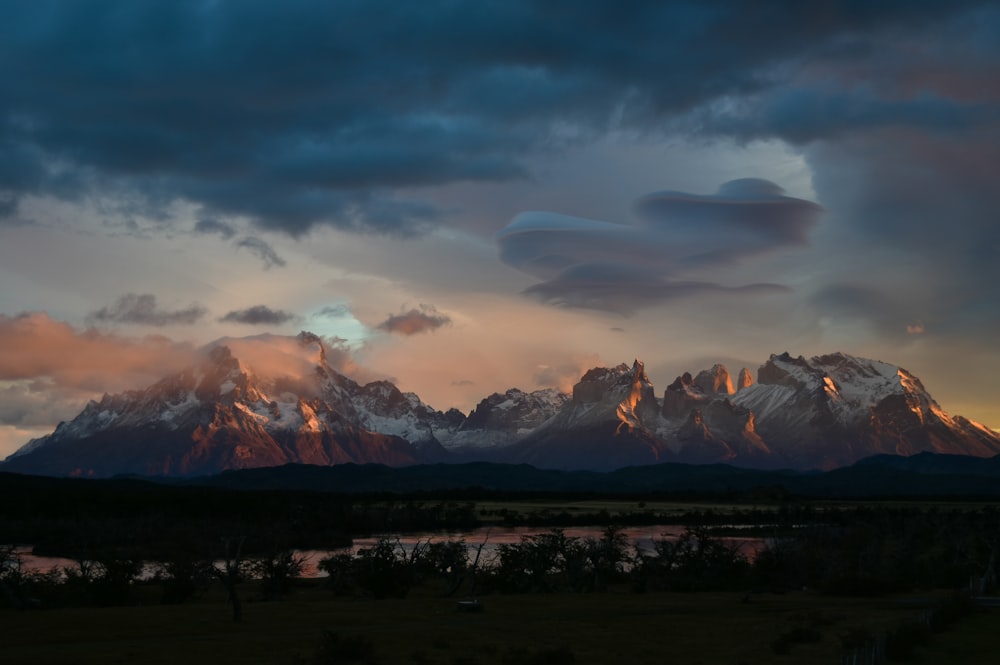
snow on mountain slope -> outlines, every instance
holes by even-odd
[[[804,395],[821,399],[816,406],[823,405],[842,425],[849,425],[868,418],[868,410],[890,395],[926,393],[920,383],[906,371],[883,362],[857,358],[841,353],[815,357],[809,360],[794,358],[786,354],[772,356],[758,372],[758,383],[740,391],[734,397],[734,401],[753,410],[759,420],[769,420],[775,418],[792,403]],[[816,412],[795,414],[796,421]]]
[[[461,423],[457,429],[439,433],[438,438],[445,447],[451,449],[479,449],[500,447],[511,444],[528,435],[554,416],[569,399],[568,395],[552,388],[543,389],[528,393],[513,387],[504,393],[494,393],[480,401],[476,407]]]
[[[755,414],[757,432],[793,466],[812,465],[821,468],[835,468],[869,455],[884,453],[907,455],[928,451],[985,456],[1000,453],[1000,437],[981,426],[963,418],[951,418],[932,398],[919,380],[905,369],[886,363],[837,353],[809,358],[794,358],[787,353],[773,356],[758,370],[758,383],[738,391],[732,398],[733,402],[750,410]]]
[[[4,462],[3,470],[56,475],[111,475],[119,473],[187,475],[294,462],[317,464],[372,462],[399,465],[454,459],[492,459],[557,468],[605,469],[667,461],[700,463],[721,462],[754,467],[835,468],[875,454],[911,455],[922,451],[981,456],[1000,454],[1000,435],[977,423],[945,413],[910,372],[887,363],[837,353],[809,358],[773,355],[758,369],[756,383],[748,369],[741,370],[737,382],[723,365],[676,378],[658,399],[641,362],[588,370],[568,395],[550,389],[527,392],[515,388],[486,397],[467,416],[454,409],[441,413],[386,380],[361,385],[327,365],[322,340],[308,332],[293,338],[258,336],[252,343],[275,350],[272,362],[261,362],[240,339],[208,346],[202,363],[149,386],[93,401],[72,421],[60,424],[52,434],[29,442]]]
[[[589,370],[575,387],[573,397],[558,414],[512,449],[512,460],[571,468],[605,468],[614,463],[649,463],[668,460],[694,463],[723,462],[752,467],[835,468],[881,452],[908,455],[923,451],[985,456],[1000,453],[1000,436],[977,423],[947,415],[912,374],[892,364],[836,353],[807,359],[786,354],[773,355],[759,369],[756,384],[748,370],[741,370],[737,389],[726,367],[718,364],[694,376],[685,372],[665,389],[661,403],[656,401],[641,363]]]
[[[505,450],[504,460],[550,468],[587,469],[606,469],[671,460],[671,455],[665,444],[657,438],[648,425],[658,418],[659,406],[642,362],[635,360],[631,368],[624,364],[609,368],[595,368],[588,371],[574,387],[572,398],[566,402],[558,413],[525,438]]]
[[[642,362],[635,360],[631,368],[624,364],[611,368],[595,368],[588,371],[574,387],[572,397],[557,415],[545,424],[544,429],[575,429],[614,421],[616,429],[644,429],[643,420],[653,415],[658,409],[653,387],[647,376]]]
[[[51,435],[30,442],[5,461],[6,470],[63,475],[112,475],[118,473],[188,475],[217,472],[226,469],[285,464],[291,462],[323,464],[346,462],[378,462],[397,465],[437,459],[426,454],[442,450],[430,443],[422,449],[400,437],[365,429],[371,418],[393,423],[410,422],[405,408],[394,410],[393,396],[373,387],[367,395],[356,383],[326,366],[321,345],[318,363],[310,374],[261,377],[232,355],[228,346],[210,346],[202,363],[142,390],[131,391],[92,402],[72,421],[60,424]],[[304,348],[319,343],[318,338],[304,333],[298,341]],[[403,406],[413,407],[415,402],[402,398]]]

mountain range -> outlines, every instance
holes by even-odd
[[[386,380],[361,385],[329,366],[321,338],[303,331],[295,340],[299,349],[310,352],[310,366],[303,372],[262,371],[238,356],[224,340],[205,348],[202,362],[145,388],[104,397],[88,404],[76,418],[59,424],[52,434],[29,442],[0,464],[1,471],[58,476],[106,477],[121,474],[153,476],[199,476],[228,470],[301,464],[324,466],[373,463],[396,467],[431,463],[485,461],[567,470],[604,470],[663,463],[707,464],[718,463],[761,469],[835,469],[878,454],[909,456],[922,452],[987,457],[1000,453],[1000,435],[979,423],[945,413],[913,374],[892,364],[836,353],[808,358],[772,354],[754,373],[744,367],[734,378],[723,364],[677,377],[658,397],[641,361],[586,371],[569,395],[550,388],[528,392],[515,388],[483,398],[472,412],[438,411]]]

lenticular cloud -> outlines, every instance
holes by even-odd
[[[746,178],[727,182],[713,196],[664,191],[647,195],[635,202],[635,223],[624,224],[573,217],[550,212],[533,211],[521,213],[496,235],[502,262],[542,280],[524,291],[554,305],[602,310],[628,315],[644,307],[668,300],[700,294],[763,292],[785,290],[781,285],[764,283],[724,285],[695,278],[698,270],[728,265],[784,247],[804,245],[821,209],[816,203],[786,196],[778,185],[766,180]]]

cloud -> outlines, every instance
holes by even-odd
[[[102,394],[144,388],[163,378],[197,364],[205,350],[223,343],[253,371],[269,377],[283,377],[295,381],[314,374],[322,343],[326,362],[334,369],[362,383],[386,377],[359,365],[342,341],[304,333],[301,337],[266,335],[243,338],[222,338],[201,349],[160,336],[134,338],[75,328],[64,322],[54,320],[42,311],[10,316],[0,314],[0,426],[15,427],[36,434],[40,428],[54,428],[59,421],[74,418],[90,399],[100,399]]]
[[[523,293],[537,297],[544,303],[564,307],[601,310],[626,316],[630,316],[641,309],[672,300],[715,295],[757,295],[789,292],[789,288],[778,284],[753,284],[736,287],[727,287],[712,283],[688,281],[671,281],[651,271],[643,271],[619,264],[611,265],[586,264],[568,269],[553,279],[528,287]]]
[[[350,230],[408,234],[442,222],[447,214],[433,204],[398,194],[455,182],[498,181],[528,176],[530,156],[598,138],[612,127],[649,132],[668,130],[673,118],[746,100],[762,99],[755,132],[770,131],[785,117],[803,122],[793,109],[841,109],[836,93],[810,103],[780,98],[790,79],[807,69],[842,64],[877,70],[879,45],[898,35],[944,33],[983,3],[842,3],[827,13],[774,0],[752,4],[633,2],[626,13],[599,1],[552,5],[525,0],[496,3],[460,3],[432,0],[404,7],[388,0],[354,3],[169,2],[155,3],[39,0],[4,4],[0,18],[0,68],[23,73],[0,82],[6,113],[0,124],[0,190],[8,212],[31,194],[76,201],[127,194],[162,209],[177,201],[191,202],[207,217],[243,218],[260,227],[300,236],[319,223]],[[871,123],[906,109],[858,113],[850,104],[836,114]],[[942,113],[931,99],[911,113],[915,120]],[[705,131],[739,133],[705,121]],[[823,133],[819,127],[795,130],[804,137]]]
[[[638,200],[635,206],[636,213],[646,224],[658,231],[669,234],[669,244],[684,251],[683,264],[703,264],[723,263],[786,246],[803,246],[807,244],[807,234],[816,221],[821,209],[816,203],[785,196],[781,187],[766,180],[755,178],[744,178],[723,183],[715,195],[698,195],[672,191],[663,191],[647,195]]]
[[[130,338],[90,330],[80,331],[63,322],[53,320],[42,311],[11,316],[0,315],[0,424],[31,428],[54,427],[57,422],[74,417],[90,399],[98,398],[105,392],[112,393],[144,386],[194,363],[198,353],[191,345],[174,342],[161,336]]]
[[[593,367],[602,366],[602,362],[598,356],[590,355],[583,357],[575,358],[570,361],[555,365],[539,365],[534,376],[534,383],[540,387],[551,387],[556,388],[566,393],[571,393],[574,385],[579,381],[581,376],[589,369]]]
[[[0,221],[5,221],[12,217],[17,210],[19,202],[16,196],[8,192],[0,192]]]
[[[93,330],[79,331],[66,323],[53,320],[45,312],[24,313],[13,317],[0,314],[0,381],[48,379],[59,386],[100,390],[133,385],[136,377],[157,377],[190,362],[195,355],[191,345],[177,343],[161,336],[149,336],[137,339],[102,333]]]
[[[865,311],[856,313],[876,328],[902,335],[917,321],[925,328],[924,336],[954,335],[964,340],[969,347],[995,350],[996,331],[1000,328],[1000,265],[996,258],[1000,248],[1000,231],[995,212],[1000,209],[1000,193],[993,183],[1000,158],[1000,121],[969,136],[931,136],[884,130],[857,140],[836,143],[818,142],[804,152],[812,168],[817,195],[826,203],[830,220],[828,244],[837,248],[837,253],[816,259],[815,274],[833,283],[846,268],[864,272],[865,287],[880,294],[879,302],[858,299]]]
[[[315,376],[316,367],[322,360],[336,371],[363,384],[372,381],[386,379],[385,375],[373,371],[357,363],[349,347],[341,340],[304,331],[296,336],[265,334],[243,337],[224,337],[210,343],[206,348],[211,348],[222,345],[227,346],[233,355],[258,375],[271,378],[282,378],[292,381],[301,381]]]
[[[325,306],[312,315],[314,317],[341,318],[352,317],[353,314],[349,306],[345,304],[339,304],[337,305]]]
[[[219,235],[225,239],[231,239],[236,233],[235,228],[231,225],[215,219],[205,218],[207,219],[200,219],[195,225],[194,229],[197,233],[206,234],[215,234]]]
[[[661,302],[701,295],[771,293],[788,290],[779,284],[761,283],[727,286],[708,281],[682,278],[685,273],[731,264],[784,247],[803,245],[822,208],[812,202],[785,196],[782,189],[769,181],[749,178],[726,182],[716,194],[707,196],[668,191],[647,195],[636,202],[637,224],[618,224],[543,212],[523,212],[497,234],[501,261],[545,281],[527,288],[524,292],[552,305],[602,310],[626,315]]]
[[[389,315],[387,319],[376,326],[377,329],[394,334],[398,334],[408,336],[420,333],[430,332],[451,324],[451,318],[441,313],[432,305],[421,304],[418,308],[413,308],[400,314]]]
[[[286,267],[286,261],[281,257],[277,253],[270,245],[260,238],[252,236],[248,236],[236,242],[236,247],[246,249],[256,256],[263,262],[265,271],[275,266],[282,267]]]
[[[144,325],[160,327],[171,325],[194,325],[207,314],[207,309],[200,305],[193,304],[186,308],[172,311],[160,309],[157,304],[156,296],[152,294],[143,294],[127,293],[119,298],[113,305],[101,308],[87,315],[88,320],[100,323],[118,323]]]
[[[735,137],[742,141],[779,137],[793,144],[802,145],[818,140],[830,140],[886,128],[909,128],[943,134],[966,134],[1000,119],[1000,109],[989,104],[951,99],[928,93],[902,99],[889,98],[870,88],[844,90],[840,89],[825,90],[805,88],[772,93],[756,102],[746,102],[735,109],[730,105],[722,111],[705,110],[701,113],[699,132]]]
[[[22,428],[51,427],[58,422],[72,417],[84,408],[93,393],[59,385],[46,378],[27,381],[19,381],[0,387],[0,425],[14,426]]]
[[[244,309],[231,311],[219,318],[219,322],[238,323],[252,325],[281,325],[298,319],[297,315],[283,310],[274,310],[264,305],[257,305]]]
[[[864,285],[842,282],[836,282],[822,286],[806,297],[806,305],[825,323],[856,324],[861,323],[869,326],[883,336],[900,337],[905,331],[909,316],[905,302],[892,299],[877,286],[869,284]]]
[[[274,249],[269,243],[257,236],[245,236],[233,241],[233,245],[238,249],[245,249],[262,261],[265,271],[275,266],[284,267],[288,264]],[[200,220],[195,224],[194,231],[201,234],[216,234],[225,240],[231,240],[237,233],[236,227],[232,224],[211,218],[205,218]]]

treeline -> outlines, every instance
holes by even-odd
[[[608,526],[600,538],[570,537],[561,528],[521,538],[520,543],[500,544],[485,558],[480,543],[429,541],[409,549],[388,538],[354,556],[345,554],[325,559],[319,566],[330,574],[330,585],[340,593],[377,596],[405,596],[413,586],[435,582],[449,595],[464,587],[466,593],[595,592],[622,584],[636,592],[667,591],[695,591],[784,592],[803,589],[831,595],[871,596],[923,589],[966,589],[972,580],[982,592],[997,584],[993,568],[1000,540],[1000,514],[994,509],[952,511],[863,508],[838,514],[837,522],[799,525],[765,541],[765,546],[752,554],[731,539],[719,538],[708,525],[689,525],[681,536],[655,539],[649,549],[628,542],[619,526]]]
[[[353,535],[388,531],[401,532],[443,529],[472,529],[481,524],[473,503],[446,500],[420,501],[402,499],[394,495],[352,496],[321,492],[219,490],[205,487],[161,485],[142,481],[57,479],[0,474],[0,544],[30,543],[38,555],[78,557],[88,552],[110,550],[138,559],[152,559],[175,542],[202,542],[224,534],[242,534],[250,551],[260,551],[273,534],[279,533],[289,546],[296,549],[332,549],[351,545]]]
[[[977,592],[990,591],[997,583],[993,570],[999,532],[995,511],[907,511],[875,509],[853,513],[854,520],[844,525],[812,525],[774,540],[753,555],[729,540],[718,539],[707,526],[689,527],[681,536],[654,539],[651,548],[628,542],[621,527],[607,527],[599,537],[571,537],[559,528],[487,548],[488,537],[479,543],[429,539],[407,547],[397,538],[384,538],[355,554],[334,554],[318,562],[327,577],[321,584],[333,594],[376,598],[404,597],[415,588],[445,596],[479,597],[495,593],[599,593],[615,587],[638,593],[717,591],[734,591],[748,599],[755,593],[779,593],[806,588],[821,594],[870,596],[923,589],[964,589],[973,581]],[[242,616],[242,583],[253,579],[258,597],[279,600],[296,587],[304,562],[279,533],[251,548],[251,537],[217,533],[214,538],[175,541],[153,559],[140,560],[114,549],[97,550],[74,557],[75,565],[48,572],[24,570],[13,547],[0,546],[0,604],[15,608],[120,605],[141,602],[185,603],[197,598],[215,583],[225,590],[237,620]]]
[[[114,549],[135,558],[154,558],[168,543],[204,539],[204,534],[241,533],[248,536],[251,548],[265,535],[280,527],[291,547],[299,549],[337,548],[349,544],[352,536],[370,533],[472,530],[486,523],[501,523],[508,526],[638,525],[664,523],[714,523],[717,516],[697,510],[681,516],[644,509],[643,500],[652,496],[642,495],[634,499],[635,510],[610,512],[606,510],[571,514],[565,511],[535,510],[477,509],[476,501],[569,501],[595,497],[578,493],[496,492],[480,489],[409,493],[340,494],[332,492],[276,490],[233,490],[198,486],[168,485],[129,479],[94,480],[45,478],[0,473],[0,543],[25,543],[33,545],[37,554],[74,557],[86,550]],[[735,517],[748,525],[769,519],[767,511],[748,511]],[[609,495],[611,502],[621,497]]]

